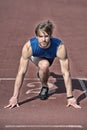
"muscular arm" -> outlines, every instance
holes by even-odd
[[[20,88],[22,84],[25,73],[27,69],[28,61],[28,59],[23,57],[23,55],[22,55],[20,60],[20,64],[17,76],[16,77],[14,88],[14,92],[13,95],[14,97],[18,97]]]
[[[64,45],[62,45],[64,44],[60,45],[57,55],[59,58],[61,69],[61,71],[63,75],[65,84],[67,97],[72,96],[72,86],[70,72],[69,65],[69,61],[67,55],[66,49]]]
[[[63,75],[65,85],[66,89],[66,93],[67,97],[71,97],[73,98],[67,99],[68,103],[68,106],[72,105],[73,107],[77,108],[81,108],[78,104],[77,106],[76,99],[73,97],[71,96],[73,96],[72,89],[72,84],[71,77],[70,73],[69,62],[66,49],[64,45],[62,43],[59,48],[57,53],[57,57],[59,58],[61,69],[61,71]]]
[[[29,44],[29,42],[27,42],[24,46],[22,50],[22,54],[20,59],[20,63],[18,71],[15,82],[14,86],[14,90],[13,95],[9,101],[9,106],[8,104],[5,108],[9,107],[12,108],[16,105],[17,105],[18,95],[19,97],[20,88],[21,88],[24,77],[25,74],[27,69],[29,58],[30,57],[32,53],[31,48]]]

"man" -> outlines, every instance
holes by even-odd
[[[67,55],[67,52],[65,47],[61,40],[60,40],[56,38],[52,37],[53,29],[53,24],[49,21],[41,23],[36,27],[35,31],[36,37],[30,39],[24,46],[22,50],[22,55],[20,59],[20,63],[18,73],[15,82],[14,86],[14,90],[13,95],[9,101],[9,104],[4,108],[8,108],[9,107],[10,109],[14,107],[15,106],[19,107],[18,102],[18,98],[20,90],[20,88],[21,88],[25,73],[26,73],[29,60],[30,60],[37,66],[38,70],[38,71],[37,75],[40,80],[42,84],[42,88],[40,93],[39,96],[41,100],[43,100],[47,99],[48,95],[48,93],[49,87],[47,83],[48,83],[49,73],[49,68],[52,64],[54,60],[57,57],[59,59],[61,68],[62,75],[63,75],[66,88],[67,104],[67,106],[72,106],[76,108],[82,108],[78,105],[77,104],[76,100],[74,97],[72,93],[72,84],[71,80],[69,67],[69,63]]]

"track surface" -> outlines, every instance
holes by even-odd
[[[37,0],[0,0],[0,129],[4,130],[5,129],[15,130],[19,129],[24,130],[30,129],[35,130],[33,129],[51,130],[80,130],[87,129],[87,70],[87,13],[87,0],[43,0],[45,1]],[[31,63],[30,64],[21,90],[19,104],[20,102],[20,108],[15,108],[11,110],[7,109],[4,109],[4,106],[7,105],[9,99],[12,95],[14,83],[18,68],[20,56],[21,56],[21,50],[25,42],[30,38],[34,36],[34,31],[36,24],[44,20],[48,20],[48,19],[54,22],[56,27],[55,26],[54,36],[62,39],[64,43],[67,48],[70,62],[70,66],[72,78],[73,88],[73,93],[82,107],[82,109],[78,110],[72,107],[66,108],[66,95],[64,83],[63,79],[61,75],[59,63],[56,59],[53,64],[53,65],[50,69],[51,75],[49,79],[49,88],[50,88],[48,100],[42,101],[38,98],[38,94],[41,88],[40,81],[37,79],[36,74],[37,70],[35,66]]]

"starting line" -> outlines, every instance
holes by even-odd
[[[15,80],[17,78],[0,78],[0,81],[4,81],[4,80],[8,81],[11,80]],[[24,78],[25,81],[30,80],[38,80],[38,78]],[[77,80],[86,80],[87,82],[87,78],[72,78],[74,81],[74,79]],[[57,78],[55,79],[63,80],[63,78]]]
[[[5,128],[83,128],[83,126],[81,125],[5,125]]]

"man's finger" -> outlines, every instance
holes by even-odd
[[[16,106],[19,107],[20,107],[18,103]]]
[[[81,106],[80,106],[76,104],[72,104],[72,106],[76,108],[80,108],[81,110]]]
[[[74,104],[70,103],[72,104],[68,103],[66,106],[66,107],[73,106],[75,108],[80,108],[81,110],[81,106],[77,105],[78,104]]]
[[[4,107],[5,108],[9,108],[11,105],[10,104]]]
[[[76,104],[70,103],[72,104],[68,103],[67,107],[72,106],[77,109],[80,108],[81,110],[81,106],[80,106]]]
[[[78,105],[78,109],[79,107],[81,110],[82,107]]]
[[[72,105],[68,104],[65,106],[68,107]]]
[[[12,104],[10,108],[11,109],[15,107],[15,106],[20,107],[19,104],[14,105],[16,104]]]
[[[16,105],[12,104],[9,109],[11,109]]]

